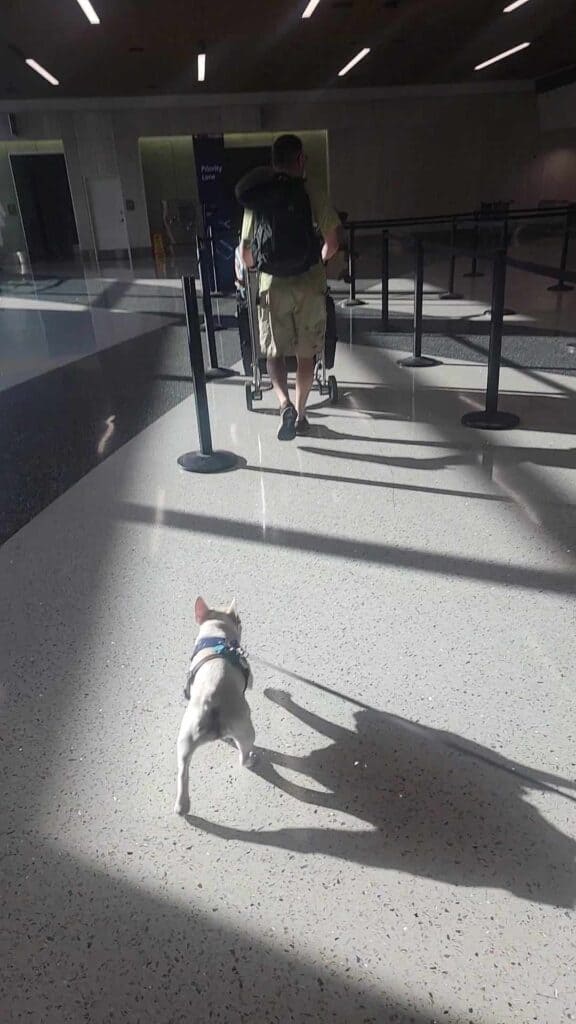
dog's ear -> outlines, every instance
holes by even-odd
[[[205,601],[202,597],[197,597],[195,604],[195,617],[198,625],[202,625],[206,620],[209,617],[210,611]]]
[[[227,613],[230,617],[237,618],[238,616],[236,603],[236,599],[234,598],[231,603],[228,609],[227,608]]]

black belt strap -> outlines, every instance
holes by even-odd
[[[225,652],[218,652],[220,653],[208,654],[202,660],[195,665],[191,667],[188,673],[187,680],[184,690],[184,695],[186,700],[190,699],[191,688],[195,678],[200,668],[210,661],[218,659],[227,660],[235,667],[241,670],[245,679],[244,692],[245,694],[250,677],[250,671],[248,666],[244,667],[240,665],[236,657],[232,657],[233,651],[228,654]]]

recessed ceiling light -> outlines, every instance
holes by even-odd
[[[91,0],[77,0],[77,2],[86,16],[91,25],[100,25],[100,19],[90,1]]]
[[[57,86],[60,84],[58,79],[57,79],[37,62],[33,59],[29,58],[24,61],[28,66],[52,85]]]
[[[349,71],[361,61],[370,53],[370,48],[364,48],[359,51],[353,59],[338,72],[338,77],[342,77],[346,75]]]
[[[198,82],[205,82],[206,72],[206,53],[202,51],[198,53],[197,62],[197,66]]]
[[[311,17],[318,6],[321,0],[309,0],[309,1],[302,15],[302,19],[307,19]]]
[[[528,0],[515,0],[504,8],[504,13],[510,13],[530,1]]]
[[[477,71],[481,70],[489,66],[523,50],[530,46],[530,42],[525,42],[521,44],[495,56],[486,61],[483,62],[475,67],[474,70]]]

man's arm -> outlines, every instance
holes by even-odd
[[[245,208],[240,238],[240,251],[242,260],[245,267],[249,269],[254,269],[255,263],[251,248],[254,231],[254,216],[251,210]]]
[[[322,260],[326,263],[338,253],[340,246],[340,231],[339,227],[335,227],[328,230],[323,236],[324,242],[322,250]]]
[[[241,241],[240,249],[242,261],[245,267],[249,269],[253,269],[255,265],[254,258],[252,253],[251,242],[244,240]]]
[[[327,194],[321,189],[308,185],[313,215],[322,237],[323,243],[321,255],[322,260],[325,264],[338,253],[340,246],[340,218],[332,206]]]

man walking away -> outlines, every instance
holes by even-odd
[[[261,349],[267,360],[268,371],[280,406],[279,440],[286,441],[308,432],[309,424],[305,415],[306,405],[313,381],[315,359],[323,350],[326,326],[326,275],[323,265],[337,253],[339,246],[339,217],[332,207],[326,194],[305,182],[305,156],[301,139],[294,135],[281,135],[272,146],[272,168],[260,168],[247,174],[236,186],[236,196],[245,209],[241,237],[241,253],[245,266],[260,270],[259,303],[259,328]],[[287,356],[297,356],[295,406],[289,396],[286,360]]]

